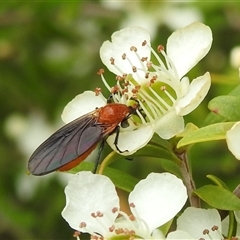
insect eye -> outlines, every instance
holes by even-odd
[[[122,128],[126,128],[130,126],[127,120],[125,120],[121,122],[121,126]]]

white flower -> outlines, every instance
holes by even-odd
[[[240,140],[240,122],[236,122],[230,130],[226,132],[226,139],[227,145],[229,149],[235,157],[239,160],[240,160],[240,150],[239,146]]]
[[[156,228],[164,224],[170,220],[181,210],[187,199],[187,194],[186,189],[181,180],[169,173],[150,173],[147,178],[139,182],[129,196],[129,204],[132,214],[131,216],[127,216],[127,214],[119,210],[120,205],[114,184],[106,176],[94,174],[90,172],[81,172],[73,176],[65,190],[66,198],[66,205],[62,213],[62,215],[72,228],[78,231],[88,233],[96,237],[95,239],[108,239],[115,236],[131,236],[135,239],[164,238],[163,234]],[[120,213],[121,217],[117,218]]]
[[[155,131],[162,139],[169,139],[184,130],[184,121],[183,116],[194,110],[201,102],[206,95],[210,87],[211,81],[209,73],[206,73],[202,76],[196,78],[190,83],[188,78],[183,76],[205,56],[211,47],[212,39],[212,34],[210,28],[200,22],[196,22],[182,29],[175,31],[168,39],[165,53],[164,48],[160,45],[158,49],[163,59],[151,48],[150,41],[150,35],[146,30],[140,27],[136,27],[126,28],[120,31],[116,32],[112,35],[112,42],[108,41],[104,42],[100,50],[100,57],[109,70],[115,74],[117,81],[116,86],[110,87],[101,73],[103,82],[113,97],[113,102],[131,105],[133,99],[137,100],[140,106],[141,111],[137,111],[138,119],[129,119],[130,127],[121,131],[118,140],[118,149],[129,150],[120,154],[127,155],[132,154],[147,144],[151,139]],[[64,122],[68,122],[98,107],[106,105],[106,99],[101,95],[94,97],[94,92],[86,92],[79,95],[71,102],[66,107],[62,116]],[[114,143],[116,134],[112,134],[107,140],[112,149],[116,151]],[[153,60],[149,59],[153,54]],[[153,61],[157,62],[155,65]]]
[[[216,240],[225,239],[222,235],[221,219],[219,214],[217,210],[215,209],[203,209],[191,207],[188,207],[183,213],[177,220],[177,230],[168,234],[167,239],[185,239],[185,240],[189,239],[193,240],[194,239],[198,240],[201,239],[212,239]]]

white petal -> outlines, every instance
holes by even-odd
[[[226,132],[226,141],[229,149],[235,157],[239,160],[240,160],[240,150],[239,146],[240,140],[240,122],[237,122],[230,130]]]
[[[204,74],[204,75],[197,78],[192,81],[189,87],[189,91],[188,92],[183,98],[178,101],[175,107],[178,115],[183,116],[188,114],[192,111],[200,104],[207,94],[211,85],[211,78],[209,73],[208,72]]]
[[[199,22],[195,22],[183,28],[176,31],[168,38],[167,45],[167,55],[172,61],[177,71],[179,79],[181,78],[201,60],[208,52],[211,46],[212,42],[212,34],[211,29],[207,26]]]
[[[192,207],[188,207],[183,213],[177,220],[177,230],[181,230],[187,232],[194,238],[199,239],[201,238],[206,239],[206,235],[203,234],[203,230],[207,229],[209,230],[209,234],[211,237],[211,239],[222,239],[221,232],[222,232],[220,215],[216,209],[201,209]],[[210,229],[214,226],[218,226],[218,231],[213,231]]]
[[[127,152],[120,153],[123,155],[130,155],[134,153],[139,149],[145,146],[151,139],[154,133],[154,129],[152,125],[148,124],[149,125],[143,125],[135,130],[127,132],[128,131],[122,132],[119,134],[118,143],[119,144],[117,144],[120,150],[123,151],[127,150]],[[111,148],[115,151],[117,151],[114,142],[116,135],[117,134],[112,134],[114,135],[109,136],[107,140],[107,141]]]
[[[99,107],[106,105],[106,100],[103,96],[102,94],[101,94],[97,96],[94,92],[90,91],[86,91],[83,93],[78,95],[66,105],[61,116],[63,121],[63,122],[68,123],[76,119],[77,118],[82,116],[94,110]]]
[[[140,59],[143,57],[147,57],[150,61],[150,48],[147,46],[142,46],[143,41],[146,40],[148,45],[150,46],[150,36],[147,30],[140,27],[129,27],[113,33],[112,37],[112,42],[108,41],[104,42],[100,49],[100,55],[102,62],[106,65],[109,70],[117,75],[121,75],[124,73],[130,74],[131,73],[136,80],[140,78],[144,78],[145,72],[139,70],[137,73],[133,73],[132,67],[134,66],[138,68],[143,68],[143,63]],[[133,46],[137,48],[137,52],[132,51],[129,49]],[[123,60],[122,56],[125,52],[127,59]],[[114,65],[109,61],[112,57],[114,60]],[[144,71],[146,68],[144,65]]]
[[[146,179],[142,180],[135,186],[134,190],[130,193],[129,198],[129,204],[134,203],[135,207],[130,209],[138,222],[138,218],[144,220],[148,227],[148,231],[152,232],[153,230],[162,225],[174,217],[181,209],[185,203],[187,199],[187,193],[186,188],[181,180],[174,175],[167,173],[150,173]]]
[[[83,171],[73,176],[68,185],[65,189],[66,199],[67,200],[66,205],[62,212],[62,216],[69,224],[73,229],[83,232],[98,233],[105,235],[108,230],[108,228],[112,226],[118,214],[118,212],[113,213],[111,209],[115,208],[119,209],[119,199],[116,192],[114,184],[106,176],[90,173],[92,172]],[[98,211],[103,212],[103,217],[92,218],[91,214]],[[86,223],[86,229],[79,227],[80,223]]]
[[[183,97],[188,93],[190,84],[189,79],[188,77],[183,77],[180,82],[180,97]]]
[[[194,240],[194,238],[191,236],[186,232],[179,230],[175,230],[177,231],[171,232],[169,233],[167,237],[167,240],[179,240],[181,239],[186,240],[190,239],[188,240]],[[198,239],[196,239],[196,240],[200,240]]]
[[[173,111],[171,111],[156,121],[155,126],[155,131],[161,138],[165,139],[169,139],[173,137],[184,130],[184,121],[183,117],[177,115],[175,110]]]

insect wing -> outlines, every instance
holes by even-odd
[[[92,115],[86,115],[75,120],[69,123],[61,128],[40,145],[32,155],[29,161],[28,166],[29,171],[34,175],[43,175],[56,170],[67,164],[80,156],[88,151],[92,147],[98,143],[104,136],[102,127],[96,123],[96,118]]]

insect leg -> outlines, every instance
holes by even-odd
[[[127,150],[121,151],[118,146],[118,141],[120,130],[120,126],[117,126],[115,130],[116,134],[115,141],[114,139],[114,144],[116,148],[120,153],[127,152],[129,151]]]
[[[101,154],[104,148],[105,142],[107,140],[103,139],[100,145],[97,156],[95,163],[95,164],[94,168],[92,172],[95,174],[97,170],[99,163]]]

